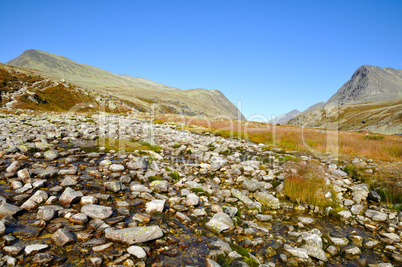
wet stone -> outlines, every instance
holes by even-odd
[[[25,248],[19,245],[14,245],[12,246],[7,246],[3,247],[3,251],[7,254],[12,256],[16,256],[20,254],[23,250]]]
[[[63,246],[67,244],[75,241],[75,239],[74,235],[70,233],[67,229],[63,228],[58,230],[54,233],[53,233],[51,237],[54,242],[57,246]]]
[[[130,245],[133,244],[146,242],[152,240],[157,239],[163,236],[163,233],[159,226],[148,226],[144,227],[134,227],[122,229],[117,230],[109,229],[105,231],[105,237],[108,239]]]
[[[142,248],[138,246],[129,246],[131,247],[127,248],[127,252],[134,256],[138,259],[146,259],[147,255],[143,248]]]
[[[23,210],[19,207],[5,202],[6,201],[0,200],[0,218],[2,218],[6,216],[7,215],[14,215],[22,211]]]
[[[89,205],[84,205],[81,209],[81,213],[85,214],[89,217],[95,219],[100,219],[102,220],[108,218],[112,215],[113,211],[111,207],[104,206],[95,204],[87,204]]]
[[[52,209],[39,209],[36,217],[38,220],[42,220],[49,221],[56,217],[57,213],[56,210]]]
[[[35,255],[32,260],[34,263],[43,264],[45,264],[51,262],[54,258],[54,256],[47,253],[39,253]]]
[[[209,222],[205,224],[206,228],[213,232],[218,233],[231,228],[232,226],[233,228],[233,222],[231,218],[226,214],[222,212],[218,212],[220,213],[216,213]]]
[[[162,213],[163,211],[166,200],[153,200],[150,202],[146,203],[146,213],[150,214],[157,213]]]
[[[28,256],[45,250],[50,246],[46,244],[34,244],[26,246],[24,252],[26,256]]]
[[[132,219],[133,221],[137,221],[142,223],[146,223],[146,224],[150,222],[151,218],[152,217],[147,214],[141,213],[138,213],[134,214],[134,215]]]
[[[372,219],[373,221],[377,221],[382,222],[387,220],[388,219],[388,215],[385,213],[373,210],[368,210],[363,214],[368,217]]]
[[[254,194],[255,199],[263,205],[271,209],[278,209],[280,208],[280,204],[279,199],[278,199],[270,194],[261,192],[259,192]]]
[[[72,189],[69,187],[67,187],[62,194],[59,199],[60,202],[65,205],[69,205],[74,203],[79,202],[80,199],[83,195],[84,194],[80,191],[76,191]]]
[[[89,220],[87,215],[83,213],[76,213],[78,214],[74,214],[70,219],[71,222],[79,224],[84,224],[88,222]]]
[[[353,248],[346,249],[345,252],[348,255],[357,255],[361,254],[361,252],[359,248],[357,247],[351,247]]]
[[[110,243],[102,244],[104,245],[95,246],[91,249],[95,252],[100,252],[108,249],[113,246],[113,242],[108,242]]]
[[[91,259],[90,257],[90,262],[92,266],[99,267],[102,265],[103,259],[98,257],[92,257]]]
[[[6,230],[6,227],[3,221],[0,221],[0,237],[1,237],[5,234]]]

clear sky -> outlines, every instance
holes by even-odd
[[[214,0],[190,0],[82,1],[0,0],[0,23],[1,27],[0,62],[6,62],[16,57],[25,50],[32,48],[64,56],[78,62],[95,66],[117,74],[125,74],[142,77],[181,89],[200,88],[221,90],[233,103],[242,100],[242,112],[247,117],[258,113],[268,117],[285,113],[293,109],[303,110],[318,102],[328,100],[352,75],[357,68],[365,64],[402,69],[402,0],[324,1]]]

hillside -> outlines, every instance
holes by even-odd
[[[390,100],[356,104],[352,104],[340,106],[330,106],[303,113],[291,119],[287,124],[302,126],[344,130],[363,131],[367,131],[385,134],[402,134],[402,99],[397,100]]]
[[[286,124],[289,120],[298,115],[301,113],[299,110],[295,109],[285,114],[281,115],[274,119],[270,121],[270,123],[281,124]]]
[[[325,106],[341,105],[389,100],[402,98],[402,70],[387,68],[382,68],[368,65],[364,65],[355,71],[350,80],[349,80],[326,102]]]
[[[220,91],[216,90],[197,89],[183,90],[165,85],[139,77],[133,77],[126,75],[118,75],[89,65],[78,63],[64,57],[37,50],[31,49],[24,52],[16,58],[8,62],[8,64],[37,70],[68,81],[84,87],[90,88],[107,95],[116,97],[135,110],[148,112],[152,109],[159,113],[171,113],[197,116],[237,118],[239,111]],[[241,119],[245,119],[242,114]]]
[[[288,124],[303,126],[348,130],[362,130],[387,134],[402,134],[402,70],[387,68],[380,68],[375,66],[365,65],[357,69],[350,79],[325,103],[321,102],[310,107],[301,114],[289,120]]]

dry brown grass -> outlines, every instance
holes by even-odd
[[[309,204],[323,208],[328,206],[335,205],[335,203],[332,198],[326,198],[325,195],[327,192],[331,192],[331,197],[335,195],[325,182],[325,172],[319,164],[315,163],[308,163],[302,162],[300,163],[287,163],[288,168],[296,170],[296,172],[289,172],[285,177],[284,188],[283,193],[292,201],[299,203]]]
[[[159,115],[155,118],[159,123],[166,122],[182,123],[187,126],[201,126],[206,128],[197,130],[202,130],[226,137],[246,139],[256,143],[261,143],[270,146],[305,152],[318,152],[322,153],[331,152],[333,155],[339,153],[339,159],[344,160],[349,160],[357,156],[361,157],[372,158],[373,160],[394,161],[402,161],[402,137],[394,135],[376,135],[382,138],[366,138],[367,134],[363,133],[343,131],[325,131],[313,128],[304,128],[296,126],[278,126],[270,124],[251,122],[241,122],[233,120],[214,120],[202,119],[194,117],[182,117],[175,115]]]

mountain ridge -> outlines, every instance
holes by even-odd
[[[223,93],[218,90],[196,89],[191,89],[183,90],[152,81],[141,77],[134,77],[127,75],[118,75],[96,67],[74,61],[65,57],[34,49],[30,49],[25,51],[16,58],[9,61],[8,64],[27,68],[36,69],[43,72],[100,92],[114,96],[126,102],[131,106],[139,110],[149,112],[157,106],[157,112],[162,113],[171,113],[195,116],[218,117],[224,117],[230,119],[237,119],[240,115],[240,119],[245,120],[245,118],[239,111],[235,105],[229,101]]]
[[[374,132],[390,134],[402,134],[402,128],[402,70],[390,68],[382,68],[375,66],[367,65],[363,65],[356,70],[348,81],[325,103],[321,102],[310,107],[300,114],[290,119],[287,123],[293,125],[346,130],[368,130]]]

